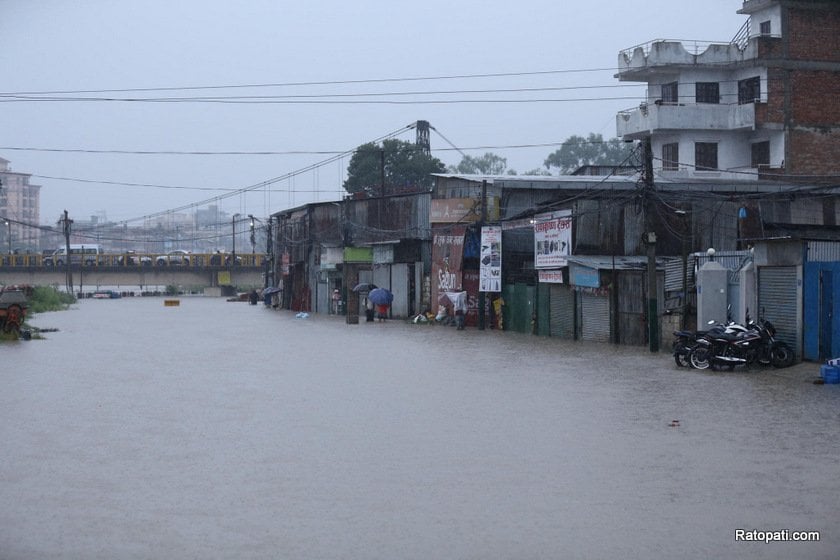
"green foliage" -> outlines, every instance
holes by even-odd
[[[71,294],[65,292],[61,292],[54,288],[49,286],[38,286],[33,289],[33,293],[28,299],[28,314],[52,311],[64,310],[71,304],[76,303],[76,298]]]
[[[445,166],[441,161],[425,153],[414,144],[396,139],[383,140],[381,147],[371,142],[357,148],[348,165],[347,178],[343,186],[349,193],[364,192],[378,193],[382,183],[382,156],[384,151],[384,177],[386,187],[421,187],[430,188],[432,184],[431,174],[445,172]]]
[[[507,159],[487,151],[483,156],[475,157],[465,155],[457,166],[450,166],[449,171],[453,173],[468,174],[493,175],[503,175],[507,169]]]
[[[552,174],[545,169],[541,168],[537,168],[526,171],[522,175],[529,176],[549,176]]]
[[[544,162],[545,169],[558,168],[561,174],[568,174],[585,165],[618,165],[623,163],[630,155],[633,149],[632,144],[626,143],[615,137],[605,142],[601,134],[590,133],[587,138],[575,135],[571,136],[563,143],[562,147],[548,156]]]
[[[178,295],[180,292],[179,287],[174,285],[167,285],[165,289],[165,295]]]

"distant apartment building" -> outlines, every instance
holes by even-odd
[[[40,219],[40,191],[41,187],[30,183],[31,174],[12,171],[8,160],[0,158],[0,227],[0,252],[6,253],[10,250],[28,250],[35,251],[39,249],[40,233],[38,226]]]
[[[840,53],[840,3],[835,0],[745,0],[739,12],[750,17],[731,42],[719,44],[685,41],[657,40],[628,49],[618,54],[618,80],[647,83],[647,99],[639,106],[617,114],[617,132],[626,140],[651,139],[654,167],[661,177],[708,179],[780,179],[791,182],[800,179],[813,183],[840,174]]]

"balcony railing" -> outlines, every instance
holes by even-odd
[[[619,112],[616,119],[618,136],[646,135],[651,132],[659,130],[733,130],[752,129],[755,124],[755,104],[668,104],[656,102],[652,104],[642,103],[639,107]]]
[[[651,40],[646,42],[623,50],[619,52],[628,60],[632,58],[634,53],[637,49],[641,48],[645,56],[649,55],[654,44],[659,43],[680,43],[688,54],[694,55],[698,55],[706,51],[712,45],[727,45],[731,43],[730,41],[687,40],[681,39],[668,39],[661,38]]]

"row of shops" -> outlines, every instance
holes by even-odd
[[[668,240],[666,227],[656,249],[656,329],[649,324],[648,272],[639,220],[626,205],[588,199],[538,213],[540,189],[530,189],[531,200],[524,202],[488,186],[486,181],[458,181],[463,197],[438,198],[445,190],[315,204],[275,214],[276,273],[283,308],[318,313],[342,313],[351,324],[364,314],[364,292],[354,291],[353,286],[369,283],[392,291],[394,298],[388,314],[393,319],[408,319],[422,313],[435,314],[447,301],[446,294],[464,291],[467,295],[466,325],[571,339],[646,346],[652,331],[658,335],[660,347],[668,347],[674,329],[697,327],[698,298],[712,297],[695,283],[698,269],[711,259],[725,267],[729,279],[716,320],[725,321],[727,305],[733,310],[732,319],[743,320],[746,313],[773,321],[781,338],[797,349],[797,356],[815,360],[840,355],[840,298],[835,298],[835,275],[840,269],[840,241],[781,239],[755,240],[748,249],[720,234],[727,220],[735,220],[729,227],[743,235],[744,223],[738,224],[738,209],[695,217],[691,227],[714,237],[693,236],[691,243]],[[718,240],[718,253],[711,257],[702,247]],[[486,210],[474,200],[488,201]],[[616,179],[625,188],[630,188],[624,179]]]

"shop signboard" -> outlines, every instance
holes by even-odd
[[[562,270],[538,270],[538,278],[540,283],[555,283],[560,284],[564,283]]]
[[[343,247],[338,247],[324,246],[321,250],[320,266],[322,270],[333,270],[337,269],[337,265],[343,263]]]
[[[435,199],[431,200],[430,213],[430,223],[453,223],[476,222],[480,217],[478,205],[476,200],[469,198],[455,198],[451,199]]]
[[[563,210],[551,213],[534,215],[535,269],[555,269],[564,267],[568,265],[567,257],[571,255],[572,231],[572,218],[570,210]]]
[[[470,223],[478,221],[481,217],[481,208],[480,199],[472,198],[450,198],[446,199],[432,199],[430,207],[430,223]],[[498,219],[499,211],[498,197],[487,197],[487,207],[485,219],[493,221]]]
[[[373,251],[371,247],[344,247],[344,263],[371,263],[373,259]]]
[[[597,269],[575,264],[573,263],[570,267],[571,284],[577,287],[601,288],[599,272]]]
[[[499,226],[483,226],[481,232],[480,267],[479,292],[501,292],[501,272],[502,228]]]
[[[373,246],[373,264],[392,264],[394,261],[394,246],[391,244],[385,244],[383,245],[377,245]]]

